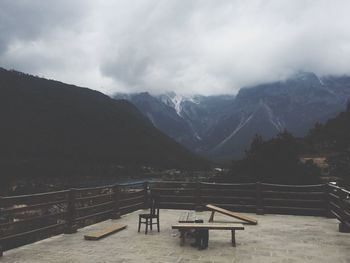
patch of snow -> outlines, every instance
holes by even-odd
[[[153,126],[157,127],[153,116],[151,113],[147,112],[146,115],[149,120],[150,120],[153,125]]]
[[[281,122],[279,118],[276,118],[276,123],[275,123],[279,130],[282,131],[285,127],[285,125]]]
[[[184,98],[180,95],[178,94],[177,93],[173,99],[172,97],[172,102],[174,103],[174,107],[178,115],[181,116],[182,107],[181,106],[183,99]]]
[[[202,140],[202,139],[198,134],[192,122],[191,124],[191,121],[187,120],[187,122],[190,128],[192,133],[197,140]]]
[[[203,139],[195,132],[195,134],[194,134],[196,138],[196,139],[201,140]]]
[[[233,132],[227,137],[217,145],[214,149],[214,150],[219,148],[223,145],[229,140],[235,136],[242,128],[248,124],[248,123],[252,118],[254,114],[254,113],[247,118],[246,119],[242,118],[240,122]]]
[[[324,82],[322,80],[318,75],[317,77],[318,79],[320,84],[323,86],[324,86]]]
[[[167,103],[168,105],[173,107],[178,115],[181,117],[183,116],[181,115],[182,109],[182,103],[186,101],[189,101],[195,104],[200,104],[200,101],[195,99],[195,97],[193,96],[185,96],[180,94],[176,94],[172,92],[171,93],[167,93],[166,96],[171,103]]]
[[[189,101],[195,104],[199,105],[200,103],[200,101],[195,99],[196,98],[191,97],[187,97],[185,98],[187,102],[188,101]]]
[[[338,97],[336,93],[332,90],[327,87],[319,76],[317,76],[319,82],[322,87],[323,85],[324,90],[328,91],[329,93],[337,97]]]
[[[266,104],[267,103],[262,102],[264,107],[265,107],[266,111],[267,111],[270,123],[275,127],[278,132],[279,132],[283,131],[284,127],[280,121],[278,117],[275,118],[271,108]]]

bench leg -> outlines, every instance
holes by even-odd
[[[346,233],[350,233],[350,228],[348,226],[341,222],[340,224],[339,222],[339,232]]]
[[[180,232],[180,246],[183,246],[185,243],[185,239],[186,231],[184,230],[179,230]]]
[[[209,222],[213,222],[214,218],[215,211],[213,211],[212,210],[211,215],[209,219]]]
[[[235,247],[236,247],[235,232],[235,230],[231,230],[231,238],[232,246]]]
[[[138,230],[138,232],[140,232],[141,222],[141,217],[139,217]]]

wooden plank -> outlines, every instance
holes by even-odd
[[[126,228],[127,226],[128,225],[120,224],[115,224],[115,225],[108,227],[102,230],[96,231],[97,232],[90,233],[86,235],[84,235],[84,238],[87,240],[98,240],[102,238],[117,232],[122,230]]]
[[[107,198],[105,197],[111,198],[111,193],[107,193],[109,194],[105,194],[93,195],[87,196],[76,198],[77,201],[84,201],[88,200],[89,201],[94,199],[103,198]]]
[[[46,219],[46,220],[54,218],[60,218],[67,215],[67,212],[58,212],[60,213],[55,213],[46,215],[38,216],[28,217],[24,219],[16,221],[12,221],[5,223],[0,224],[0,229],[5,227],[21,225],[30,225],[29,221],[30,222],[34,222],[33,221]]]
[[[207,204],[209,205],[206,205],[207,208],[215,212],[218,212],[223,214],[229,216],[239,219],[248,223],[256,225],[258,222],[258,221],[252,218],[227,210],[213,205]],[[211,217],[211,222],[213,219],[213,214]]]
[[[195,221],[195,216],[194,211],[188,211],[181,213],[181,214],[178,221],[180,223],[194,223]]]
[[[283,191],[273,190],[263,190],[263,195],[264,197],[279,198],[289,198],[293,199],[294,198],[299,199],[297,198],[309,199],[313,200],[314,199],[318,200],[320,199],[324,199],[326,194],[325,192],[300,192]]]
[[[50,196],[62,194],[65,194],[69,192],[69,190],[63,190],[61,191],[50,192],[40,193],[35,194],[23,195],[13,196],[3,197],[3,200],[9,200],[16,201],[21,199],[25,200],[29,198],[36,197],[45,197],[45,198]]]
[[[315,189],[324,188],[328,185],[324,184],[306,185],[286,185],[278,184],[262,183],[262,185],[268,187],[273,188],[284,189],[282,188],[289,189],[294,189],[304,191],[306,189]]]
[[[242,224],[238,223],[180,223],[178,224],[172,225],[172,229],[202,229],[221,230],[244,230],[244,226]]]
[[[65,225],[65,223],[58,223],[60,224],[55,224],[44,227],[43,228],[35,229],[29,231],[23,232],[9,236],[1,237],[0,239],[0,243],[4,243],[8,242],[8,240],[22,237],[27,236],[33,236],[38,233],[42,233],[42,232],[50,230],[56,228],[61,227]]]
[[[108,214],[111,214],[113,211],[113,209],[109,209],[109,210],[104,211],[92,214],[91,214],[84,216],[79,217],[74,220],[76,221],[86,220],[94,217],[105,215]]]
[[[255,187],[255,183],[246,183],[238,184],[222,183],[212,183],[206,182],[202,182],[200,183],[204,186],[215,187],[235,187],[240,189],[250,187],[254,188]]]
[[[214,189],[202,188],[201,190],[201,194],[202,192],[204,196],[228,196],[247,197],[251,197],[255,196],[255,190],[249,190],[251,189],[246,190],[242,189]]]
[[[310,208],[308,207],[315,208],[324,208],[324,206],[325,200],[309,200],[303,199],[305,200],[299,199],[288,199],[270,198],[264,198],[264,205],[267,206],[280,206],[293,207]]]
[[[19,207],[13,206],[9,208],[5,208],[1,211],[4,213],[11,213],[11,214],[25,211],[29,210],[33,210],[44,207],[47,207],[60,204],[67,202],[67,200],[66,199],[62,199],[60,200],[43,203],[34,204],[30,205],[26,205]]]
[[[80,207],[76,208],[76,210],[80,212],[81,211],[91,210],[97,208],[103,207],[108,205],[112,205],[115,203],[112,201],[108,201],[110,202],[106,202],[93,205]]]
[[[228,203],[243,203],[241,202],[250,203],[254,203],[255,205],[256,199],[257,198],[250,196],[245,197],[243,196],[223,195],[215,193],[217,194],[215,195],[210,196],[204,195],[202,195],[202,200],[211,200],[213,201],[209,203],[215,202]]]

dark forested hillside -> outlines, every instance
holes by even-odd
[[[256,135],[245,155],[243,159],[232,162],[230,173],[227,179],[237,181],[247,180],[252,181],[260,180],[269,182],[305,184],[310,183],[317,183],[320,179],[321,172],[320,168],[328,167],[322,176],[332,179],[336,178],[341,179],[343,184],[349,186],[350,184],[350,103],[348,103],[346,111],[342,112],[335,117],[330,119],[324,124],[316,123],[313,129],[309,131],[308,135],[303,138],[296,138],[291,134],[286,131],[280,133],[275,137],[265,142],[260,135]],[[323,166],[313,164],[309,161],[323,158],[326,162]]]
[[[239,181],[245,180],[248,181],[258,181],[274,183],[291,184],[310,184],[319,183],[320,179],[320,173],[317,167],[309,163],[305,163],[301,162],[300,157],[301,152],[300,145],[300,139],[295,138],[294,136],[286,131],[280,133],[275,137],[265,142],[261,136],[256,135],[251,144],[250,149],[246,151],[246,155],[243,159],[232,162],[229,178],[230,180]]]
[[[346,111],[342,112],[334,118],[330,119],[324,124],[316,123],[313,129],[311,129],[309,133],[305,139],[308,146],[308,150],[311,152],[333,152],[342,151],[350,147],[350,103],[348,103]]]
[[[207,163],[192,154],[177,143],[159,131],[132,105],[126,101],[116,101],[99,92],[88,89],[36,77],[17,72],[0,69],[0,161],[1,177],[20,175],[63,175],[68,176],[87,173],[92,174],[94,169],[100,171],[106,170],[110,167],[124,165],[147,165],[159,167],[178,168],[203,168]]]
[[[334,118],[327,121],[324,125],[317,123],[314,128],[310,130],[304,141],[305,153],[323,156],[326,156],[328,162],[330,175],[342,178],[344,184],[350,186],[350,103],[348,103],[346,110]]]

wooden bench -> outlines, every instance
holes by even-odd
[[[128,226],[127,225],[121,224],[115,224],[115,225],[108,227],[102,230],[97,231],[92,233],[90,233],[86,235],[84,235],[84,238],[87,240],[98,240],[109,235],[124,229]]]
[[[180,223],[172,226],[172,229],[178,229],[179,231],[183,233],[180,237],[180,245],[183,245],[185,242],[185,236],[184,232],[188,231],[192,229],[199,229],[218,230],[231,230],[231,238],[232,246],[236,246],[235,235],[235,231],[238,230],[244,230],[244,226],[242,224],[232,223],[224,223],[226,224],[220,223]]]
[[[196,218],[195,213],[194,211],[184,211],[186,212],[182,212],[179,218],[178,222],[181,223],[195,223]],[[185,240],[185,235],[191,235],[191,229],[190,229],[186,231],[180,231],[180,238],[181,240]]]
[[[209,222],[213,222],[215,212],[221,213],[228,216],[236,218],[245,222],[249,224],[255,225],[259,222],[258,221],[252,218],[227,210],[210,204],[206,205],[206,207],[212,211],[209,220]]]

